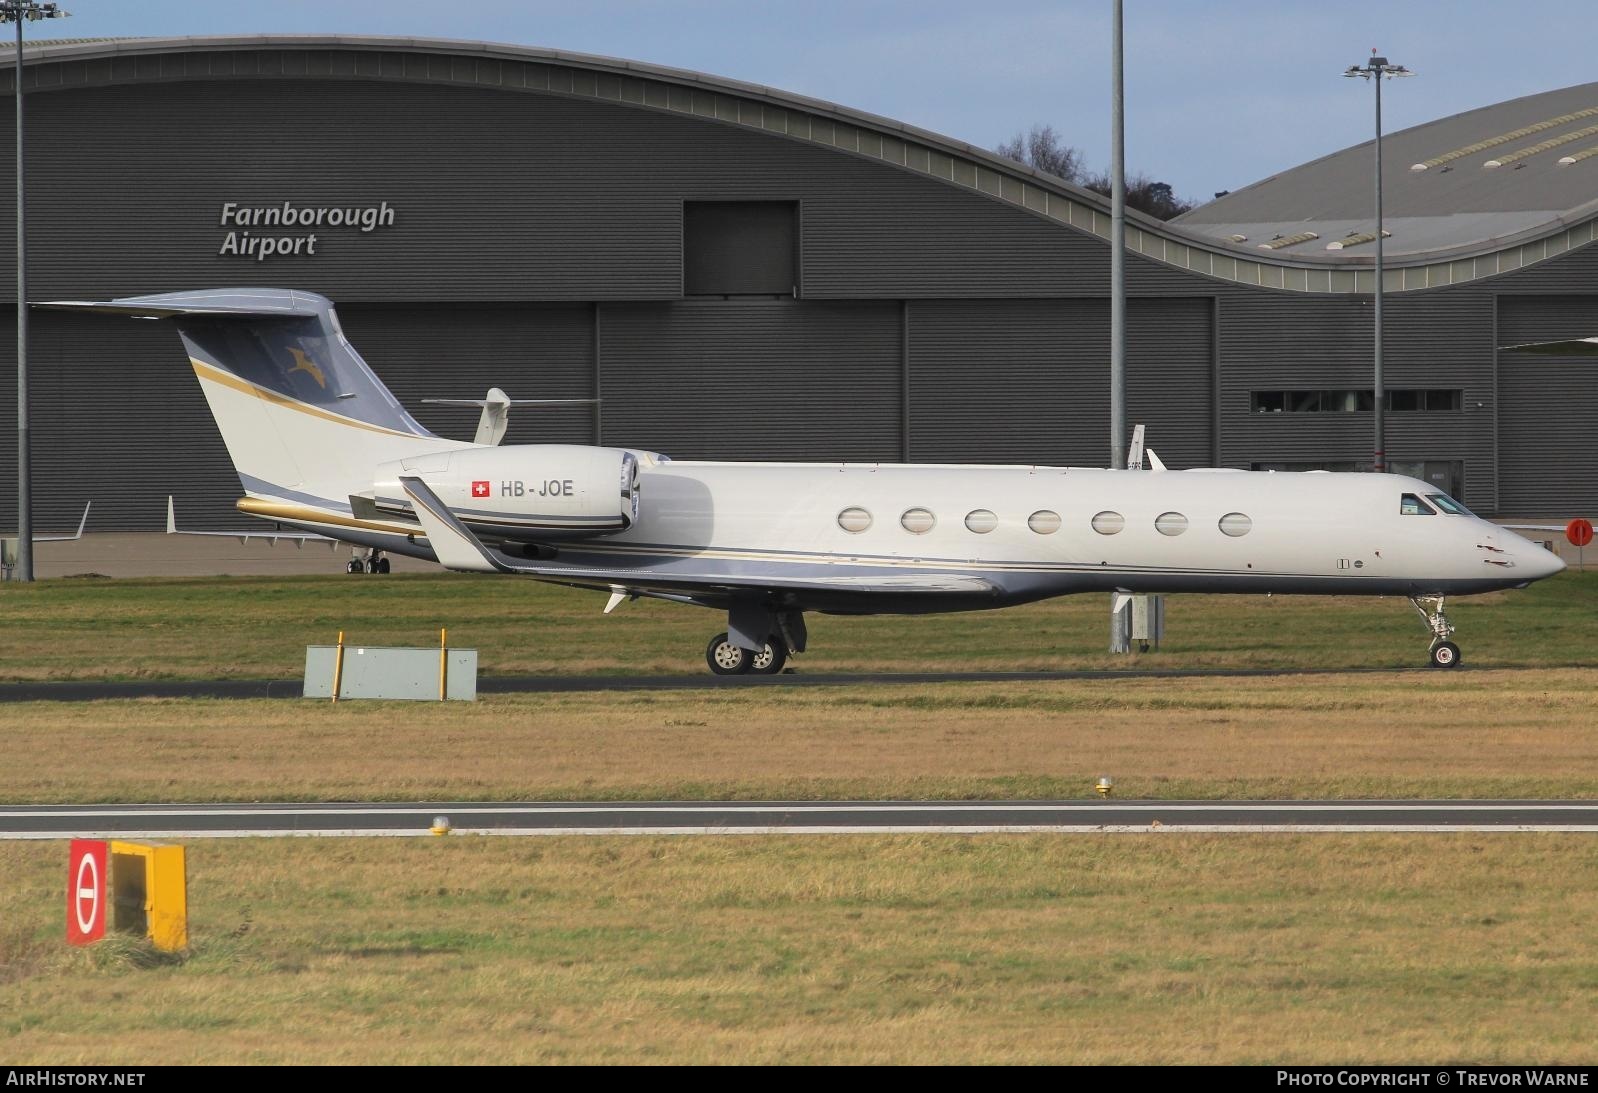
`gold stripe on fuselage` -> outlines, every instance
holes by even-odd
[[[418,434],[391,429],[330,412],[295,399],[271,391],[259,385],[199,360],[191,358],[191,364],[198,377],[259,398],[272,404],[332,422],[392,436],[425,439]]]
[[[238,511],[257,517],[296,523],[312,523],[326,526],[354,528],[404,536],[418,533],[420,525],[369,521],[306,506],[251,497],[245,497],[235,503]]]

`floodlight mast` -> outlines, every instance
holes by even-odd
[[[32,538],[31,469],[27,360],[28,327],[26,280],[25,177],[23,105],[23,22],[67,17],[69,13],[60,9],[56,3],[39,3],[34,0],[0,0],[0,23],[16,23],[14,81],[16,119],[16,218],[17,378],[16,390],[18,461],[18,532],[16,578],[25,582],[34,580]]]
[[[1350,66],[1342,75],[1347,78],[1361,77],[1373,83],[1375,92],[1375,250],[1373,370],[1374,455],[1372,469],[1379,474],[1387,469],[1384,426],[1385,393],[1383,359],[1383,303],[1384,281],[1381,86],[1383,79],[1414,76],[1414,72],[1401,65],[1393,65],[1373,48],[1372,55],[1366,64]]]

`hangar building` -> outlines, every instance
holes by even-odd
[[[625,444],[691,458],[1106,464],[1108,444],[1108,204],[1099,196],[951,139],[831,104],[698,73],[547,50],[468,42],[377,38],[259,36],[36,43],[26,55],[31,298],[99,299],[189,288],[259,285],[312,289],[336,300],[348,336],[400,398],[435,432],[470,437],[474,412],[421,404],[422,397],[477,397],[496,384],[518,398],[601,398],[600,404],[516,412],[509,440]],[[1487,515],[1554,517],[1598,510],[1598,391],[1590,363],[1498,349],[1499,345],[1598,334],[1598,83],[1465,113],[1387,137],[1389,449],[1395,468],[1425,474]],[[1353,468],[1370,454],[1371,260],[1368,143],[1243,189],[1168,224],[1129,216],[1129,408],[1171,467]],[[31,342],[36,528],[70,527],[91,499],[94,530],[159,530],[171,492],[194,527],[239,527],[237,481],[171,328],[85,314],[35,313]],[[0,311],[0,525],[15,526],[14,336],[9,305]],[[10,112],[0,110],[0,179],[14,172]],[[10,262],[0,262],[0,290],[16,300]],[[14,248],[10,221],[0,224],[0,255]]]

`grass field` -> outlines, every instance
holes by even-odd
[[[1598,846],[1590,837],[1524,835],[1224,837],[1141,835],[1094,837],[920,837],[280,840],[216,841],[190,846],[192,957],[166,965],[124,942],[76,952],[60,943],[64,844],[0,844],[0,1046],[9,1063],[915,1062],[982,1063],[1598,1062],[1591,1021],[1598,966],[1589,939],[1598,907]]]
[[[448,626],[453,645],[478,649],[482,674],[702,672],[704,645],[727,621],[714,612],[656,601],[637,600],[604,617],[602,594],[493,577],[397,575],[382,578],[327,577],[112,580],[66,579],[0,586],[6,641],[0,653],[0,680],[297,677],[303,669],[305,645],[331,643],[342,629],[352,643],[435,646],[439,627]],[[801,671],[1016,670],[1080,667],[1423,667],[1428,637],[1418,617],[1402,598],[1243,597],[1175,596],[1167,600],[1168,637],[1162,649],[1133,659],[1107,654],[1107,597],[1091,594],[1005,610],[941,616],[848,618],[810,616],[811,651],[796,662]],[[1467,667],[1598,665],[1591,633],[1598,602],[1598,572],[1567,573],[1522,590],[1451,601]]]
[[[120,938],[83,952],[62,944],[64,843],[0,843],[0,1056],[22,1063],[346,1062],[1157,1062],[1598,1062],[1590,1023],[1598,966],[1589,926],[1598,912],[1598,843],[1583,835],[1147,836],[229,840],[190,842],[191,953],[171,961]],[[1124,797],[1598,797],[1597,654],[1590,643],[1598,576],[1568,574],[1523,591],[1462,601],[1452,610],[1469,665],[1461,671],[505,695],[469,704],[163,700],[6,704],[0,802],[308,799],[1083,798],[1108,773]],[[483,673],[698,672],[716,614],[641,600],[603,618],[601,597],[524,582],[399,577],[57,582],[0,587],[3,679],[294,677],[308,645],[343,631],[362,644],[430,645],[446,624],[456,645],[479,648]],[[1106,656],[1104,596],[988,613],[915,619],[816,619],[800,672],[1222,666],[1358,668],[1422,663],[1426,636],[1403,600],[1172,597],[1166,648],[1135,659]]]
[[[488,696],[474,704],[150,700],[5,705],[7,759],[0,771],[0,802],[305,799],[712,799],[1081,797],[1100,774],[1111,774],[1123,796],[1172,798],[1373,797],[1598,797],[1598,735],[1593,730],[1598,674],[1584,669],[1085,681]]]

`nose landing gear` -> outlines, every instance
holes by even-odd
[[[1439,595],[1432,597],[1410,597],[1410,602],[1421,616],[1432,636],[1429,657],[1431,665],[1436,668],[1454,668],[1459,665],[1461,658],[1460,646],[1449,640],[1456,629],[1447,619],[1444,608],[1444,597]],[[1423,602],[1435,602],[1435,610],[1430,612],[1423,606]]]

